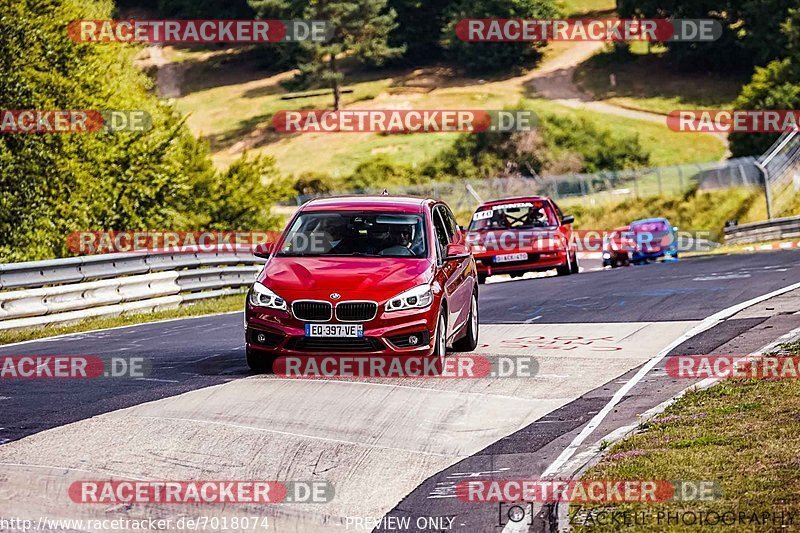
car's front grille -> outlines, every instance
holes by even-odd
[[[335,313],[337,320],[348,322],[368,321],[374,319],[377,313],[377,304],[373,302],[341,302],[335,306]]]
[[[297,301],[292,304],[292,310],[296,318],[300,320],[311,321],[329,321],[332,317],[332,306],[329,302],[317,301]]]
[[[385,347],[379,339],[371,337],[336,338],[332,337],[319,338],[313,337],[292,337],[286,345],[287,349],[306,352],[367,352],[380,351]]]

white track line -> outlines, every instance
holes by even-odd
[[[676,339],[652,358],[629,380],[620,388],[602,410],[596,414],[584,428],[562,452],[558,457],[542,474],[542,479],[556,474],[613,409],[632,388],[640,381],[672,350],[682,343],[746,308],[766,300],[793,290],[800,288],[800,282],[791,285],[727,308],[708,317]]]

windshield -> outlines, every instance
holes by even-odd
[[[541,201],[530,201],[491,206],[482,206],[474,214],[469,227],[470,231],[501,229],[524,229],[557,226],[557,219],[549,202]]]
[[[671,229],[666,222],[662,221],[654,221],[650,222],[633,223],[631,226],[631,230],[637,232],[663,233],[667,232]]]
[[[423,216],[414,214],[380,213],[309,212],[299,215],[287,232],[278,254],[280,256],[371,256],[394,257],[427,257],[427,251]]]

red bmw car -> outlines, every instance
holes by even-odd
[[[255,254],[268,260],[248,294],[245,313],[247,362],[252,370],[268,370],[277,356],[297,356],[319,354],[408,355],[433,357],[437,369],[443,364],[447,345],[459,351],[474,351],[478,341],[477,270],[464,235],[447,205],[436,200],[401,197],[379,196],[375,197],[346,197],[311,200],[298,210],[277,242],[256,247]]]
[[[579,272],[577,249],[573,236],[572,226],[574,217],[562,214],[559,208],[549,197],[536,197],[509,198],[486,203],[478,207],[472,217],[467,238],[477,262],[479,282],[483,283],[489,275],[509,274],[513,277],[520,277],[526,272],[556,269],[559,275],[567,275]]]

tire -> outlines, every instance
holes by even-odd
[[[572,268],[572,261],[570,256],[568,252],[566,262],[562,265],[560,265],[556,268],[558,276],[564,276],[569,275],[573,273]]]
[[[246,347],[246,358],[247,364],[251,371],[258,373],[267,373],[272,371],[272,367],[275,357],[268,353],[256,351]]]
[[[579,261],[577,255],[577,251],[573,256],[571,273],[574,274],[579,274],[580,272],[580,268]]]
[[[478,342],[478,335],[479,331],[478,324],[479,316],[478,309],[477,292],[473,292],[471,299],[470,316],[469,316],[466,328],[465,336],[460,339],[453,344],[454,349],[459,352],[472,352],[477,348]]]
[[[486,281],[488,276],[485,274],[478,274],[478,283],[481,284],[485,284]]]
[[[444,360],[446,356],[446,346],[447,338],[446,323],[447,325],[445,314],[443,309],[441,309],[438,317],[436,330],[434,333],[434,351],[431,356],[434,360],[434,372],[438,375],[442,373],[444,369]]]

